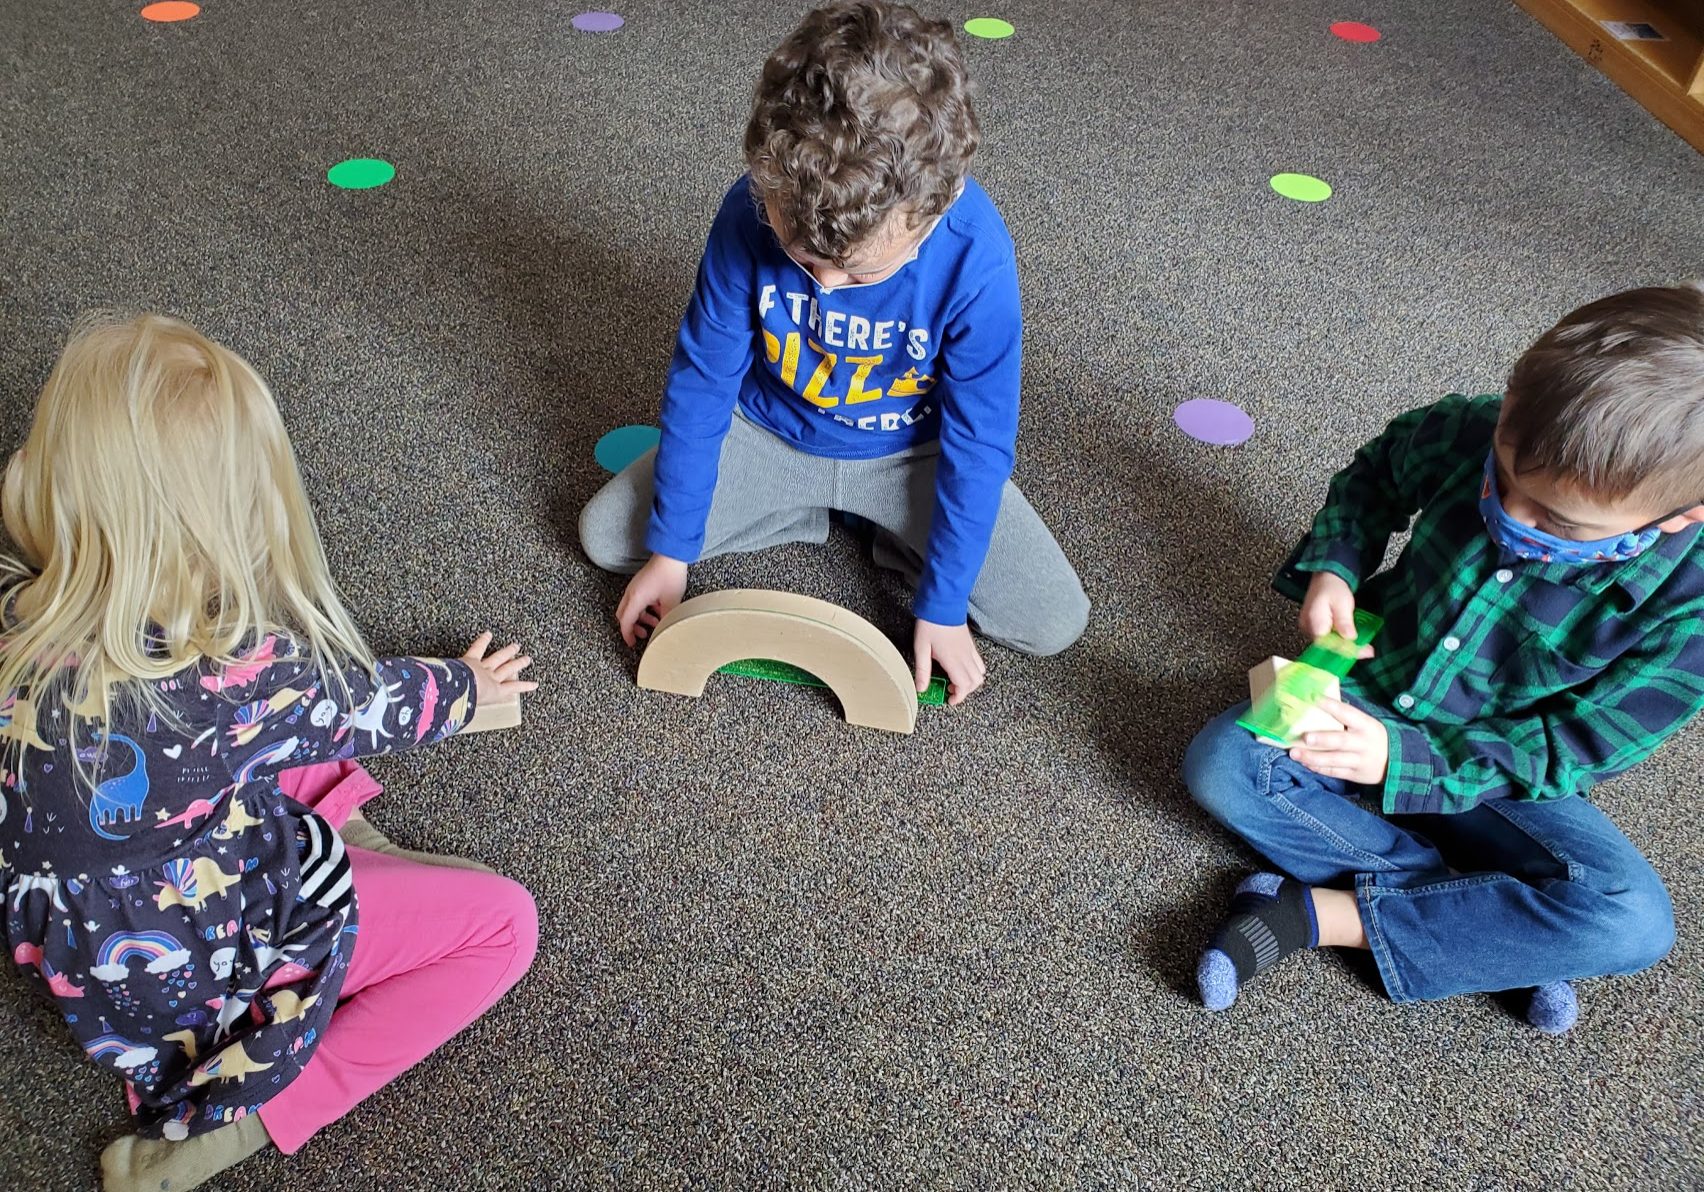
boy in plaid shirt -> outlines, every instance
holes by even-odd
[[[1704,285],[1630,290],[1570,313],[1520,358],[1503,396],[1451,397],[1400,416],[1333,479],[1325,504],[1274,585],[1300,602],[1303,632],[1353,634],[1356,601],[1387,618],[1380,646],[1343,681],[1345,700],[1322,705],[1343,729],[1309,732],[1287,752],[1259,742],[1235,723],[1246,703],[1210,722],[1185,757],[1185,781],[1197,802],[1282,870],[1246,878],[1197,969],[1207,1008],[1226,1009],[1252,977],[1304,946],[1370,948],[1390,997],[1399,1002],[1479,991],[1531,990],[1527,1020],[1548,1033],[1567,1031],[1578,1015],[1571,979],[1640,970],[1659,961],[1674,944],[1673,905],[1652,866],[1586,795],[1594,784],[1638,764],[1704,707],[1704,406]],[[1390,569],[1376,576],[1389,540],[1415,517],[1411,540]]]

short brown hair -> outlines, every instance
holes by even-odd
[[[926,20],[910,7],[876,0],[842,0],[814,10],[765,62],[743,141],[755,198],[774,205],[790,245],[837,266],[896,209],[904,209],[914,226],[944,212],[959,190],[979,141],[979,127],[952,27],[947,22]]]
[[[1517,362],[1509,379],[1499,431],[1511,449],[1516,472],[1544,470],[1594,496],[1617,501],[1639,493],[1653,504],[1676,509],[1704,501],[1704,282],[1676,286],[1639,288],[1603,298],[1574,310],[1541,337]]]

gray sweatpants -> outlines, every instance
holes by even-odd
[[[832,509],[858,515],[880,527],[872,550],[877,564],[900,572],[913,586],[919,577],[934,509],[938,442],[871,460],[840,460],[803,453],[736,413],[724,444],[701,557],[758,550],[788,542],[825,542]],[[1026,654],[1051,655],[1071,645],[1086,627],[1089,605],[1079,579],[1050,532],[1015,485],[1007,481],[989,550],[970,597],[970,618],[983,635]],[[611,479],[586,505],[578,522],[582,547],[593,563],[606,570],[630,575],[650,558],[644,542],[652,505],[654,450]]]

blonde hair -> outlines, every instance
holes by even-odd
[[[44,387],[24,447],[9,461],[0,493],[0,515],[18,553],[0,560],[12,579],[0,628],[0,699],[56,691],[79,716],[108,724],[118,703],[165,710],[155,682],[203,660],[227,665],[268,631],[292,632],[323,674],[373,659],[335,588],[285,427],[269,388],[249,363],[180,320],[156,315],[93,315],[79,321]]]

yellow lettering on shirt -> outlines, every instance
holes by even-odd
[[[821,408],[827,409],[838,405],[840,401],[839,397],[822,393],[824,388],[838,362],[837,355],[828,351],[814,341],[809,341],[809,347],[823,356],[815,371],[800,394],[804,399]]]
[[[850,381],[847,395],[845,400],[847,405],[881,399],[885,394],[881,388],[866,389],[865,384],[874,368],[883,363],[884,357],[878,355],[866,356],[855,356],[849,355],[845,357],[846,362],[858,366]]]

